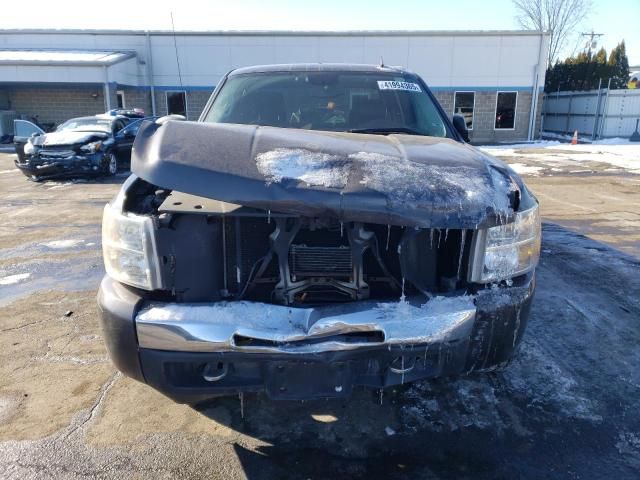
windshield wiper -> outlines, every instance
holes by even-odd
[[[351,133],[376,134],[384,134],[401,133],[413,135],[424,135],[423,133],[413,129],[406,127],[380,127],[376,128],[359,128],[347,130]]]

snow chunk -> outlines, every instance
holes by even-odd
[[[462,309],[474,309],[474,304],[475,296],[471,295],[462,295],[460,296],[450,297],[440,296],[434,297],[427,303],[421,307],[424,312],[432,315],[445,314],[453,310]]]
[[[331,188],[342,188],[346,185],[351,163],[336,155],[312,151],[299,148],[294,149],[284,148],[278,148],[256,156],[257,169],[266,177],[268,183],[280,182],[284,179],[292,179],[302,181],[310,185]]]
[[[425,304],[421,306],[415,306],[406,301],[378,303],[375,314],[390,326],[395,326],[399,331],[406,332],[406,336],[410,333],[421,341],[436,341],[447,337],[447,335],[465,321],[465,315],[452,314],[453,312],[462,313],[466,311],[475,311],[474,296],[464,295],[453,297],[438,296],[432,298]]]
[[[22,273],[20,274],[16,274],[3,277],[0,277],[0,285],[9,285],[18,283],[30,277],[30,273]]]

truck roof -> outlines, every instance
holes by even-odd
[[[364,64],[336,63],[294,63],[290,64],[280,64],[262,65],[243,67],[233,70],[228,76],[232,76],[251,73],[280,72],[321,72],[325,71],[346,72],[367,72],[412,73],[400,67],[398,67]]]

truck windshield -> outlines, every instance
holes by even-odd
[[[433,101],[417,78],[411,75],[367,72],[278,72],[268,73],[240,74],[228,78],[204,119],[207,123],[231,123],[330,131],[370,133],[401,133],[443,137],[447,136],[447,127]]]

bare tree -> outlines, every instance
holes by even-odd
[[[516,19],[522,28],[544,31],[549,31],[551,35],[547,62],[549,66],[553,64],[569,38],[579,24],[590,14],[592,7],[591,0],[512,0],[517,12]]]

